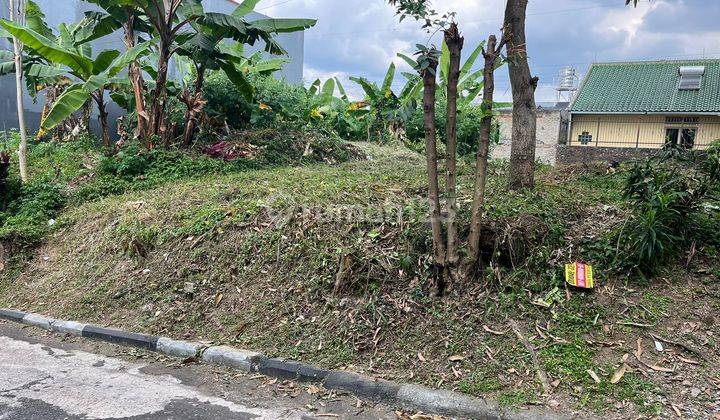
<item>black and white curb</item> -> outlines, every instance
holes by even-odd
[[[195,357],[208,364],[220,365],[246,372],[256,372],[273,377],[320,383],[327,389],[346,391],[355,395],[378,402],[383,402],[403,408],[443,415],[465,417],[475,419],[557,419],[562,417],[551,413],[506,411],[479,398],[448,390],[436,390],[420,385],[396,383],[346,371],[330,371],[299,362],[275,358],[268,358],[261,353],[237,349],[227,346],[209,346],[197,343],[119,330],[70,321],[59,320],[21,311],[0,308],[0,318],[64,334],[94,339],[124,346],[131,346],[161,353],[171,357],[184,358]]]

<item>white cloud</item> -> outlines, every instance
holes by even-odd
[[[574,64],[582,74],[593,60],[620,60],[650,58],[684,58],[691,54],[720,54],[717,42],[720,35],[714,24],[720,17],[720,7],[706,0],[642,0],[637,8],[625,7],[623,0],[533,0],[529,4],[527,26],[528,50],[533,74],[541,77],[537,93],[538,102],[554,100],[553,77],[562,66]],[[362,76],[380,83],[390,62],[395,62],[399,71],[393,87],[400,88],[405,80],[399,73],[411,70],[395,53],[402,52],[412,55],[416,43],[427,43],[428,37],[417,22],[407,21],[400,24],[391,6],[384,0],[264,0],[259,5],[262,12],[275,17],[309,17],[319,19],[318,25],[306,33],[306,80],[313,80],[317,77],[339,76],[349,90],[362,97],[361,90],[353,83],[346,80],[350,76]],[[491,33],[499,34],[505,0],[434,0],[437,11],[455,10],[466,42],[466,54]],[[509,79],[505,68],[497,71],[496,98],[504,101],[510,98]],[[683,25],[689,30],[680,30],[672,22],[682,15]],[[431,42],[440,43],[440,35],[435,35]],[[701,18],[705,19],[702,25],[694,25]]]

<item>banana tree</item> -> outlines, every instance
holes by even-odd
[[[462,108],[470,104],[477,99],[482,92],[483,88],[483,70],[472,70],[476,62],[482,52],[485,42],[483,41],[472,51],[470,55],[461,67],[460,78],[458,85],[458,106]],[[439,65],[439,80],[437,88],[440,95],[444,95],[447,90],[450,58],[450,52],[445,42],[443,42]],[[409,81],[413,82],[413,87],[418,98],[422,89],[422,81],[415,75],[408,74],[406,75]],[[402,53],[396,54],[414,69],[419,65],[416,60]],[[498,66],[503,62],[499,61]]]
[[[230,79],[236,84],[243,83],[248,86],[241,74],[225,60],[221,63],[214,62],[218,57],[217,46],[220,41],[230,38],[243,43],[251,45],[260,40],[264,41],[267,51],[273,54],[281,54],[285,52],[272,36],[278,33],[291,32],[312,26],[316,22],[303,19],[263,19],[249,23],[243,18],[254,9],[259,0],[244,0],[231,14],[213,13],[205,13],[200,0],[116,0],[121,2],[135,5],[153,29],[152,34],[157,41],[158,58],[156,68],[155,88],[151,96],[149,127],[149,136],[160,135],[164,140],[165,145],[169,144],[169,134],[165,126],[165,115],[168,92],[168,68],[171,58],[183,49],[191,48],[199,64],[210,62],[229,74]],[[204,72],[197,72],[200,77],[197,85],[202,86]],[[188,26],[195,28],[195,34],[188,30]]]
[[[122,28],[125,48],[130,49],[136,46],[139,34],[146,34],[151,32],[152,28],[142,14],[141,10],[130,0],[85,0],[102,8],[104,12],[95,11],[86,13],[86,18],[95,20],[99,26],[107,31],[112,31]],[[146,111],[147,95],[147,90],[141,67],[137,61],[133,61],[128,68],[128,75],[132,89],[133,111],[136,115],[137,121],[135,136],[145,139],[149,117]]]
[[[105,103],[105,91],[114,84],[124,84],[126,79],[115,77],[132,62],[149,52],[149,42],[142,43],[122,54],[115,50],[104,50],[93,58],[92,51],[84,37],[76,37],[84,30],[78,26],[68,28],[62,24],[59,28],[60,36],[54,40],[47,37],[26,26],[20,26],[8,21],[0,21],[0,25],[8,32],[22,41],[27,48],[48,61],[63,67],[76,82],[66,88],[63,94],[58,97],[51,109],[41,120],[41,129],[51,129],[78,110],[89,100],[93,100],[97,105],[102,131],[103,145],[110,146],[110,140]],[[81,43],[75,42],[81,38]]]
[[[319,79],[315,80],[306,91],[309,103],[303,116],[305,121],[323,122],[342,137],[353,138],[358,137],[363,131],[363,117],[370,112],[366,108],[367,104],[363,101],[357,102],[351,102],[342,83],[338,77],[327,79],[324,83]],[[339,96],[334,95],[336,88]]]
[[[391,88],[396,74],[396,64],[391,63],[384,78],[382,86],[361,77],[353,77],[349,79],[361,86],[365,94],[364,104],[370,115],[377,121],[387,122],[387,129],[394,140],[400,140],[404,139],[405,125],[417,107],[416,99],[422,87],[417,78],[409,78],[398,96]],[[368,121],[368,138],[370,130],[372,123]]]
[[[265,51],[274,55],[284,55],[288,53],[274,40],[274,34],[300,31],[315,26],[316,20],[310,19],[264,19],[250,23],[244,19],[254,8],[259,0],[246,0],[230,14],[214,13],[205,13],[201,4],[195,5],[194,12],[200,14],[200,18],[190,23],[195,32],[189,39],[177,48],[177,53],[190,59],[194,65],[195,75],[194,92],[183,91],[182,100],[187,105],[186,122],[183,143],[186,147],[191,143],[197,122],[197,118],[202,110],[203,99],[202,92],[206,71],[211,70],[222,70],[248,101],[252,101],[253,88],[246,78],[244,73],[237,68],[243,64],[242,53],[245,45],[252,45],[261,40],[265,42]],[[228,39],[235,40],[234,47],[228,47],[222,44]]]

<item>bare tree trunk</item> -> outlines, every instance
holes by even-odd
[[[141,70],[136,61],[129,65],[128,73],[130,81],[133,87],[137,117],[137,123],[136,136],[142,139],[146,137],[147,133],[146,125],[148,121],[148,117],[146,109],[144,93],[145,93],[145,84],[143,79]],[[136,17],[132,9],[128,8],[128,21],[124,23],[124,40],[126,49],[130,49],[134,47],[136,43],[134,31],[134,26]]]
[[[456,168],[457,154],[457,101],[460,70],[461,53],[465,39],[460,35],[457,23],[452,23],[449,29],[445,31],[444,38],[450,53],[447,89],[447,109],[446,142],[447,149],[446,164],[446,189],[447,211],[447,264],[451,272],[457,265],[459,260],[456,218],[457,214],[457,172]]]
[[[428,198],[430,209],[430,221],[432,230],[435,265],[436,271],[440,276],[444,275],[446,255],[442,231],[441,211],[439,197],[438,164],[436,137],[435,112],[436,92],[436,80],[437,60],[431,60],[430,67],[422,72],[424,87],[423,106],[428,178]]]
[[[509,188],[515,190],[525,188],[533,188],[534,184],[535,151],[536,143],[536,106],[534,96],[538,81],[538,77],[532,77],[528,63],[525,29],[526,12],[528,0],[507,0],[505,15],[505,25],[510,34],[507,43],[508,66],[513,98],[513,124],[510,163],[509,170]]]
[[[107,148],[111,147],[110,140],[109,132],[108,119],[107,121],[108,114],[106,110],[104,98],[104,90],[102,89],[94,93],[93,97],[95,100],[98,107],[98,119],[100,123],[102,131],[102,138],[103,146]]]
[[[18,152],[20,176],[23,183],[28,182],[27,161],[27,136],[24,109],[23,94],[23,64],[22,55],[23,45],[17,37],[13,37],[16,84],[16,94],[19,130],[21,139]],[[10,14],[10,20],[20,25],[25,25],[25,0],[9,0]]]
[[[482,211],[484,203],[487,178],[487,174],[489,147],[492,128],[492,116],[494,96],[494,72],[499,50],[496,46],[496,37],[492,34],[488,39],[486,48],[483,52],[485,60],[483,73],[484,77],[483,100],[484,115],[481,123],[479,143],[476,161],[475,176],[469,239],[468,240],[468,252],[467,259],[464,264],[464,272],[470,272],[478,260],[480,253],[480,245],[482,222]]]

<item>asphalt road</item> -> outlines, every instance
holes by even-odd
[[[0,420],[13,419],[63,420],[68,419],[276,419],[395,419],[395,412],[385,407],[373,406],[350,395],[339,395],[308,384],[277,380],[259,375],[244,375],[227,369],[195,364],[186,364],[151,353],[73,337],[59,335],[0,321]]]

